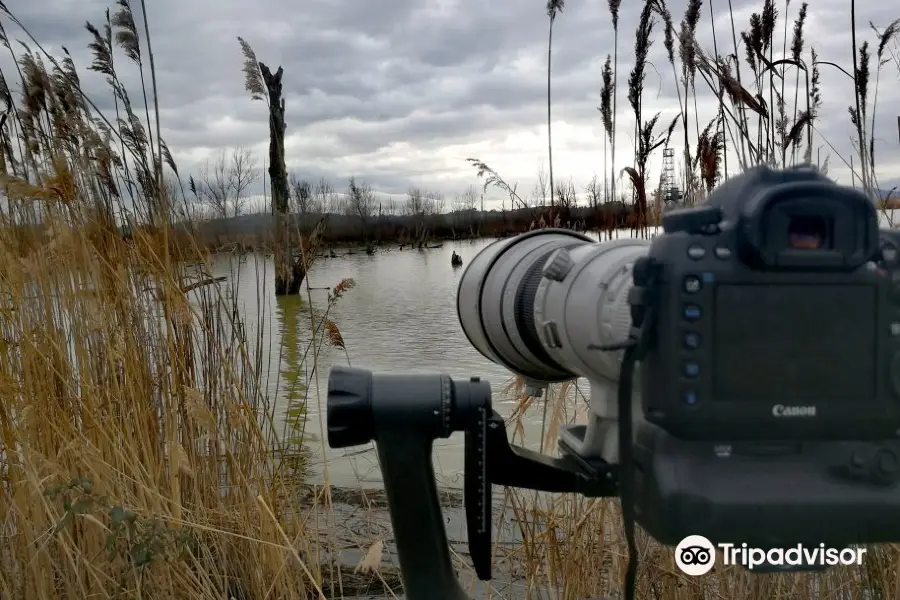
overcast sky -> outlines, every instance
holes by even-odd
[[[289,172],[311,179],[326,176],[342,189],[351,175],[371,183],[379,192],[401,194],[414,184],[451,195],[479,182],[465,158],[481,158],[527,194],[547,160],[546,85],[548,19],[544,0],[304,0],[147,0],[158,81],[163,133],[184,177],[221,149],[240,145],[253,148],[262,161],[268,138],[266,105],[251,101],[244,87],[238,35],[250,42],[260,60],[274,67],[283,66],[287,109],[287,156]],[[612,24],[606,0],[570,0],[554,24],[553,69],[553,114],[554,170],[557,181],[572,178],[579,189],[604,168],[603,134],[598,110],[602,62],[614,50]],[[6,4],[51,54],[66,46],[83,70],[91,63],[85,20],[101,27],[108,2],[97,0],[6,0]],[[851,182],[843,161],[853,155],[847,106],[854,100],[851,80],[834,68],[822,67],[823,109],[819,124],[821,157],[830,154],[830,176]],[[894,61],[882,72],[876,117],[876,155],[882,187],[900,184],[900,70]],[[811,1],[805,36],[823,59],[852,70],[849,0]],[[631,165],[634,116],[625,97],[641,1],[624,0],[620,16],[617,170]],[[679,112],[672,70],[666,59],[658,22],[644,91],[645,116],[661,110],[666,124]],[[714,26],[719,49],[733,52],[728,1],[706,0],[697,37],[712,52]],[[859,42],[876,40],[868,22],[884,27],[900,15],[900,5],[886,0],[856,0]],[[84,72],[84,85],[97,104],[109,106],[112,99],[99,74]],[[736,27],[746,29],[752,12],[760,10],[761,1],[732,0]],[[698,76],[699,107],[703,124],[713,117],[715,102]],[[139,77],[133,66],[120,59],[123,77],[138,104]],[[668,2],[677,27],[686,1]],[[788,36],[801,3],[793,0],[788,10]],[[659,152],[651,172],[651,186],[658,181]],[[778,0],[780,32],[784,23],[785,0]],[[672,143],[680,155],[683,139],[677,131]],[[22,32],[7,24],[10,37],[26,39]],[[7,74],[11,61],[4,55],[0,65]]]

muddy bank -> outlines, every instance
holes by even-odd
[[[324,583],[323,591],[332,598],[355,598],[359,600],[384,600],[403,595],[395,544],[384,489],[329,488],[330,503],[321,487],[310,487],[305,492],[301,502],[311,510],[310,527],[319,538],[320,560]],[[476,578],[471,568],[467,538],[463,498],[460,491],[444,489],[439,492],[446,531],[457,571],[463,584],[473,597],[483,597],[487,587]],[[492,589],[504,598],[524,598],[525,583],[501,556],[496,556]],[[495,527],[502,546],[515,546],[521,543],[518,525],[508,510],[502,512],[502,495],[495,499]],[[358,568],[371,550],[377,557],[378,547],[374,544],[380,544],[382,549],[377,569],[373,572]],[[501,516],[499,525],[496,516]]]

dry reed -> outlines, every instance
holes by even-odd
[[[162,167],[178,170],[152,119],[143,76],[155,79],[144,59],[150,49],[140,37],[130,2],[121,0],[100,28],[87,23],[94,60],[90,68],[105,75],[115,101],[114,116],[103,116],[81,90],[77,68],[70,56],[54,57],[0,3],[0,42],[15,60],[14,73],[3,73],[0,96],[6,105],[0,130],[0,517],[0,598],[321,598],[350,583],[320,546],[310,521],[321,509],[321,493],[299,503],[306,493],[302,396],[293,422],[276,414],[260,376],[263,339],[246,339],[246,327],[226,286],[242,284],[212,275],[213,259],[193,242],[189,220],[178,213],[179,199],[160,185]],[[136,110],[119,78],[119,52],[141,72],[143,107]],[[326,312],[316,318],[319,335],[340,339]],[[353,284],[345,280],[332,291],[329,309]],[[10,26],[19,26],[28,42],[17,43]],[[299,439],[283,429],[300,427]],[[15,78],[23,92],[14,98]],[[170,223],[189,223],[175,232]]]

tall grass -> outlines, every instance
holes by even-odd
[[[268,348],[261,332],[248,340],[236,306],[212,272],[212,257],[198,244],[191,227],[170,228],[171,222],[186,222],[184,189],[161,185],[164,170],[179,174],[158,123],[147,17],[127,0],[120,0],[99,26],[87,25],[93,70],[104,75],[114,100],[114,114],[103,115],[81,91],[78,67],[69,55],[51,56],[0,2],[1,42],[15,65],[0,78],[0,186],[0,598],[302,598],[354,596],[360,582],[396,589],[396,579],[380,563],[388,535],[371,524],[351,538],[339,532],[342,514],[332,509],[332,489],[305,485],[305,404],[321,343],[345,345],[329,311],[353,283],[338,282],[323,307],[308,310],[312,342],[300,343],[299,324],[284,324],[287,349]],[[876,32],[874,68],[870,46],[853,41],[857,59],[848,67],[819,60],[803,39],[804,18],[798,15],[789,41],[785,22],[779,44],[776,5],[766,1],[746,32],[732,31],[733,50],[718,39],[712,53],[695,42],[704,3],[691,1],[678,32],[664,1],[643,3],[626,97],[634,116],[635,163],[624,166],[645,229],[653,187],[648,170],[652,154],[671,144],[677,127],[683,134],[685,202],[699,202],[728,172],[725,162],[785,164],[813,154],[821,105],[819,67],[839,68],[851,78],[859,179],[868,191],[877,187],[872,139],[880,70],[896,58],[897,22]],[[619,592],[624,556],[616,501],[506,490],[496,518],[519,529],[515,541],[497,539],[498,580],[517,579],[525,597],[573,600]],[[897,598],[897,553],[891,546],[872,549],[862,570],[835,569],[823,575],[751,575],[728,567],[692,580],[675,572],[671,551],[643,537],[640,598]],[[551,453],[560,426],[584,416],[584,395],[572,382],[552,389],[539,408],[518,380],[505,392],[519,400],[509,422],[514,441],[522,442],[522,419],[533,410],[546,410],[542,447]],[[680,115],[668,123],[644,110],[643,85],[651,46],[660,31],[679,94]],[[621,169],[615,146],[617,119],[619,2],[610,2],[617,48],[604,70],[603,121],[611,148],[611,173],[604,186],[608,203]],[[140,70],[142,104],[136,108],[118,76],[122,67]],[[720,99],[714,116],[698,114],[696,75]],[[472,160],[481,175],[520,205],[517,189],[481,161]],[[349,546],[359,547],[365,576],[342,571],[335,558]],[[288,368],[273,394],[263,360],[283,362]],[[286,419],[276,414],[273,395],[287,396]],[[551,187],[555,200],[571,201],[571,193]],[[461,571],[468,572],[466,557],[458,556]],[[374,504],[364,493],[366,515]]]
[[[810,8],[808,3],[764,1],[741,31],[729,1],[726,14],[715,14],[712,1],[689,0],[678,28],[665,0],[642,0],[635,29],[634,59],[624,91],[618,85],[619,2],[609,2],[616,54],[607,54],[600,73],[600,111],[604,149],[612,145],[610,175],[603,178],[604,204],[621,199],[614,190],[624,182],[631,193],[632,228],[643,234],[658,218],[664,196],[663,181],[653,179],[649,166],[665,148],[680,146],[680,172],[675,183],[683,195],[683,205],[699,203],[729,173],[760,164],[781,167],[811,163],[827,173],[830,159],[838,160],[850,171],[852,180],[884,210],[897,201],[881,187],[875,161],[876,116],[882,71],[900,69],[897,58],[899,20],[880,26],[869,23],[867,30],[873,41],[858,41],[854,1],[846,5],[853,38],[846,63],[823,59],[804,35]],[[820,130],[823,106],[821,82],[822,68],[845,76],[848,104],[832,111],[838,114],[848,110],[854,155],[842,154]],[[663,69],[648,59],[656,37],[661,37],[665,59],[671,68],[666,87],[675,91],[678,108],[674,115],[648,111],[643,92],[649,67],[659,74]],[[632,114],[633,162],[622,164],[616,160],[617,100],[624,93]],[[470,159],[485,183],[507,193],[516,188],[479,159]],[[703,11],[708,11],[714,47],[706,48],[697,40]],[[723,30],[714,28],[718,17],[731,23],[731,45],[721,43]],[[717,100],[714,111],[701,112],[698,96],[711,94]],[[678,124],[681,136],[674,135]]]
[[[325,310],[309,311],[314,338],[305,352],[284,361],[294,370],[285,377],[289,403],[286,416],[276,414],[261,360],[282,360],[280,348],[263,348],[264,338],[247,339],[238,308],[220,278],[211,276],[213,258],[194,243],[190,229],[173,230],[168,224],[186,221],[176,210],[182,203],[161,185],[163,169],[178,171],[151,112],[155,112],[152,68],[144,14],[137,19],[129,0],[120,0],[100,25],[86,24],[93,70],[104,75],[114,101],[114,114],[102,114],[82,92],[78,67],[68,53],[54,57],[0,2],[0,41],[14,63],[0,80],[0,324],[0,598],[309,598],[343,584],[308,521],[325,499],[306,488],[305,422],[301,391],[313,374],[314,357],[325,335],[336,344],[336,329],[327,312],[353,284],[341,281],[331,292]],[[118,74],[124,67],[140,70],[143,106],[135,107]]]

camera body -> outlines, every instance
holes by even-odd
[[[706,205],[669,214],[664,220],[664,233],[653,240],[648,256],[661,267],[655,294],[655,339],[641,366],[642,401],[646,419],[682,439],[877,439],[897,436],[900,421],[900,237],[891,230],[879,231],[875,206],[860,192],[835,184],[810,168],[777,171],[761,168],[744,174],[732,187],[726,183],[713,193]]]
[[[900,533],[887,525],[900,508],[900,495],[894,485],[900,477],[900,236],[892,230],[879,230],[876,209],[864,194],[835,184],[813,169],[774,171],[763,167],[750,171],[718,188],[704,206],[672,212],[664,218],[664,233],[653,240],[648,257],[659,273],[651,290],[655,317],[652,340],[641,363],[640,381],[644,421],[637,424],[634,449],[637,520],[657,539],[670,545],[691,534],[770,547],[794,543],[865,543],[894,540]]]

